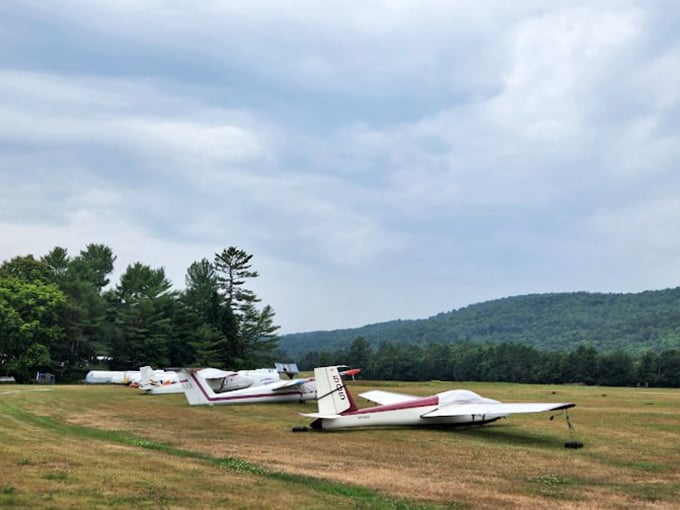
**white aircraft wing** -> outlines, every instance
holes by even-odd
[[[500,415],[526,413],[532,413],[561,410],[570,408],[576,405],[572,403],[500,403],[496,404],[452,404],[440,407],[421,416],[427,418],[471,415]]]
[[[358,394],[363,398],[380,405],[388,405],[401,403],[421,398],[411,395],[403,394],[379,390],[373,390]]]
[[[299,386],[304,383],[314,380],[314,378],[298,378],[287,381],[283,381],[274,383],[268,386],[271,391],[279,391],[287,389],[294,387]]]
[[[313,418],[318,418],[330,420],[340,418],[342,417],[342,415],[336,414],[310,413],[298,413],[302,416]]]

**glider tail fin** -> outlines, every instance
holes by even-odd
[[[139,388],[145,389],[150,386],[154,383],[155,375],[153,369],[149,366],[140,367],[140,375]]]
[[[198,369],[190,369],[182,368],[178,374],[178,380],[182,387],[187,400],[190,405],[206,405],[210,403],[206,395],[206,392],[211,390],[206,383],[201,381],[199,376],[197,374]]]
[[[336,366],[314,368],[315,378],[316,382],[318,411],[320,415],[337,415],[349,411],[355,411],[357,407]]]

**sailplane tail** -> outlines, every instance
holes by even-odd
[[[140,375],[139,388],[146,389],[152,385],[155,381],[155,375],[153,369],[149,366],[140,367]]]
[[[196,373],[197,369],[191,369],[181,368],[178,373],[178,378],[179,382],[182,386],[185,395],[190,405],[204,405],[208,404],[212,405],[206,396],[205,392],[210,390],[202,385]]]
[[[355,411],[357,407],[336,366],[330,366],[328,367],[319,367],[314,370],[317,392],[318,416],[324,416],[339,415],[348,411]]]

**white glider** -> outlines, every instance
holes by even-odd
[[[450,390],[426,397],[419,397],[377,390],[360,393],[362,397],[380,405],[359,410],[336,367],[322,367],[314,369],[318,395],[318,413],[300,413],[315,419],[310,425],[313,430],[329,430],[359,427],[392,426],[473,425],[489,423],[516,413],[531,413],[564,410],[575,406],[575,403],[503,403],[493,399],[485,398],[469,390]]]
[[[216,374],[206,373],[205,370],[218,370],[216,369],[180,369],[179,374],[179,380],[190,405],[216,405],[300,401],[310,400],[316,398],[316,392],[313,378],[299,378],[287,380],[281,380],[278,376],[278,372],[272,369],[277,378],[271,377],[263,382],[255,383],[252,379],[257,376],[256,371],[243,371],[251,374],[243,374],[241,378],[235,378],[237,373],[224,371],[226,379],[221,379],[227,386],[215,387],[216,378],[209,377]],[[250,380],[252,384],[243,386],[243,380]],[[226,389],[229,385],[232,389]],[[213,385],[209,384],[212,379]]]
[[[190,405],[219,405],[282,402],[295,401],[299,402],[316,399],[317,394],[315,378],[293,378],[289,380],[283,380],[279,378],[279,373],[274,369],[267,369],[247,370],[236,372],[227,372],[215,369],[181,369],[179,373],[179,379]],[[339,378],[342,375],[353,376],[361,369],[350,369],[338,373]],[[232,376],[237,377],[226,380],[218,373],[227,374],[228,378]]]

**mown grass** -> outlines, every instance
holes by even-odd
[[[360,486],[329,482],[311,477],[282,472],[273,471],[244,460],[230,457],[217,457],[204,453],[177,448],[167,443],[136,437],[124,431],[110,431],[58,422],[48,417],[32,415],[15,408],[0,405],[1,410],[25,423],[33,423],[56,433],[61,437],[69,435],[83,439],[92,439],[122,444],[128,446],[158,451],[174,457],[195,459],[210,465],[241,474],[248,474],[303,486],[308,489],[346,497],[365,508],[420,508],[427,509],[430,505],[422,505],[409,501],[402,501],[380,495],[374,491]],[[64,471],[51,471],[42,476],[49,480],[66,480],[69,474]]]
[[[269,479],[274,485],[262,493],[243,494],[229,503],[238,508],[268,508],[267,492],[272,492],[270,504],[279,503],[293,496],[293,504],[309,508],[324,508],[415,509],[428,509],[437,507],[386,495],[365,487],[272,470],[238,458],[222,457],[175,447],[168,443],[135,436],[124,430],[109,430],[61,422],[49,416],[33,414],[20,407],[0,401],[0,415],[11,420],[11,426],[17,434],[12,434],[0,424],[0,439],[11,441],[17,447],[23,434],[30,430],[30,439],[24,436],[25,442],[49,441],[53,450],[56,444],[69,446],[56,455],[64,456],[57,461],[52,455],[48,461],[41,456],[32,459],[36,452],[34,448],[22,452],[23,456],[15,460],[17,466],[42,466],[39,479],[55,483],[46,495],[33,483],[33,489],[22,490],[12,485],[0,485],[0,508],[26,507],[40,507],[40,499],[49,502],[48,507],[58,507],[61,500],[65,506],[72,506],[71,498],[76,497],[76,506],[91,507],[102,505],[107,507],[146,506],[159,506],[163,508],[199,508],[200,495],[182,504],[165,490],[160,490],[152,483],[132,494],[107,495],[104,489],[81,487],[75,490],[67,485],[84,482],[81,474],[74,477],[71,473],[87,469],[88,461],[81,462],[70,440],[75,438],[82,446],[87,440],[158,452],[178,460],[163,459],[149,469],[159,480],[184,458],[194,460],[208,466],[246,477],[246,487],[262,485],[262,480],[247,480],[251,478]],[[3,464],[11,463],[12,452],[3,452]],[[230,475],[225,481],[228,487],[233,487],[234,477]],[[54,468],[59,461],[69,467]],[[208,492],[214,492],[213,486],[202,489]],[[87,448],[97,450],[98,445],[91,445]],[[111,479],[107,476],[102,480],[105,484]],[[78,497],[84,498],[83,502],[77,503]]]
[[[189,407],[182,395],[147,396],[125,387],[57,386],[50,392],[0,394],[0,508],[124,508],[203,508],[228,505],[237,508],[461,508],[494,508],[506,506],[544,508],[673,508],[680,499],[680,392],[674,390],[468,383],[463,385],[435,381],[427,383],[380,383],[381,388],[421,395],[463,386],[487,396],[508,401],[575,401],[578,407],[570,411],[576,439],[586,444],[582,450],[565,450],[564,442],[572,439],[563,416],[548,421],[548,415],[517,415],[479,429],[372,429],[322,433],[292,433],[290,427],[307,423],[298,413],[313,411],[315,404]],[[356,381],[354,393],[378,386],[372,382]]]

